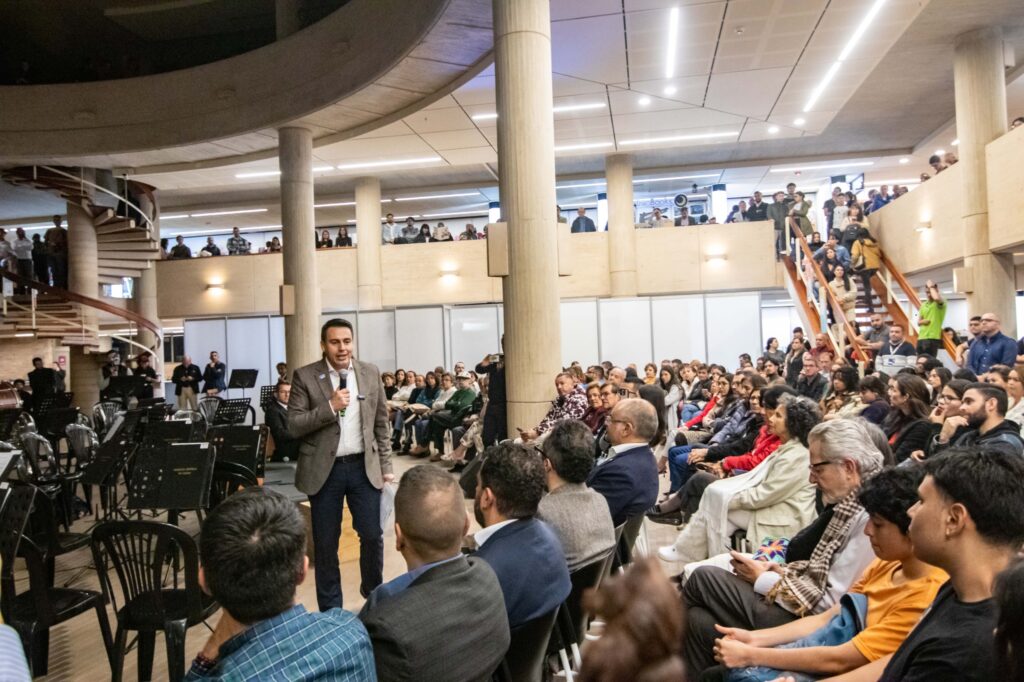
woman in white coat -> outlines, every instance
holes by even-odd
[[[666,365],[661,368],[659,375],[659,385],[666,394],[665,402],[666,408],[666,431],[671,432],[678,427],[678,403],[683,397],[683,391],[676,373],[673,367],[669,365]]]
[[[740,475],[714,482],[705,490],[698,509],[678,537],[674,545],[661,548],[659,554],[663,560],[687,563],[700,561],[729,549],[731,535],[738,530],[744,530],[751,546],[759,546],[763,540],[791,536],[810,522],[815,516],[815,489],[809,480],[808,434],[821,420],[820,410],[814,402],[806,398],[794,396],[784,396],[769,421],[770,429],[782,440],[782,445],[751,471]]]

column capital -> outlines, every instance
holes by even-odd
[[[1002,27],[998,26],[989,26],[968,31],[957,35],[954,42],[956,48],[969,43],[986,42],[993,40],[1002,41],[1003,37]]]

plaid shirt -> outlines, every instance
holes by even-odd
[[[229,255],[245,254],[250,252],[250,243],[243,237],[239,236],[237,237],[233,236],[228,238],[227,243],[227,247]]]
[[[588,406],[587,397],[581,386],[576,386],[573,391],[564,396],[560,396],[552,402],[552,406],[537,428],[538,434],[544,433],[554,427],[558,422],[568,420],[581,420]]]
[[[290,682],[306,680],[330,680],[350,682],[376,682],[376,672],[372,647],[364,626],[351,612],[335,609],[322,613],[308,613],[302,605],[296,605],[278,615],[255,624],[221,645],[217,664],[207,672],[194,663],[184,680],[286,680]]]

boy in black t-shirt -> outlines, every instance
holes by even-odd
[[[995,668],[994,630],[997,613],[991,591],[996,575],[1006,568],[1024,542],[1024,493],[1020,492],[1024,476],[1024,458],[977,447],[949,450],[924,464],[927,475],[919,488],[919,502],[909,511],[912,520],[909,532],[917,558],[945,570],[950,577],[925,615],[888,662],[879,680],[885,682],[943,681],[984,682],[1000,679]]]

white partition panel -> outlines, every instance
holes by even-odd
[[[665,359],[680,359],[687,363],[693,359],[706,360],[707,355],[705,325],[704,297],[700,295],[691,296],[657,297],[651,298],[654,351],[656,365]]]
[[[794,305],[784,306],[762,307],[761,312],[761,325],[762,323],[760,354],[766,349],[768,339],[774,337],[779,340],[779,350],[785,353],[788,349],[788,345],[792,337],[792,331],[796,326],[804,326]],[[752,351],[747,351],[756,359]]]
[[[731,371],[738,366],[738,356],[742,353],[749,353],[753,358],[760,348],[761,328],[760,296],[756,293],[727,294],[706,295],[708,360],[712,363],[721,364]]]
[[[358,332],[356,336],[358,351],[357,357],[361,360],[375,364],[382,371],[394,371],[396,366],[395,329],[395,313],[391,310],[360,312],[354,322]]]
[[[485,355],[499,352],[498,310],[496,305],[485,305],[483,306],[459,306],[450,310],[451,365],[447,367],[453,367],[455,362],[462,361],[471,370]]]
[[[270,348],[269,317],[256,317],[254,318],[233,318],[227,320],[227,345],[230,361],[227,365],[228,380],[233,369],[258,369],[256,386],[249,390],[231,389],[222,397],[231,398],[248,397],[256,412],[257,423],[263,422],[263,415],[259,405],[259,386],[273,382],[276,376],[271,359]]]
[[[567,366],[574,360],[578,361],[585,367],[601,362],[598,335],[597,312],[597,300],[579,300],[577,301],[563,301],[560,306],[561,320],[561,349],[562,365]]]
[[[432,307],[401,309],[395,311],[396,353],[397,367],[411,369],[419,373],[427,371],[445,363],[443,319],[443,309],[439,307]]]
[[[192,362],[202,368],[209,362],[209,352],[216,350],[220,355],[221,359],[230,369],[232,360],[230,350],[227,346],[226,321],[225,317],[215,319],[185,320],[183,325],[184,339],[184,353],[192,358]]]
[[[653,358],[650,299],[620,299],[599,301],[599,325],[601,360],[608,360],[617,365],[624,366],[633,362],[640,368]]]
[[[269,319],[270,351],[271,368],[272,372],[266,376],[261,376],[259,381],[261,385],[276,383],[277,376],[276,369],[276,364],[280,362],[286,362],[286,353],[284,323],[284,317],[280,316],[274,316]]]

